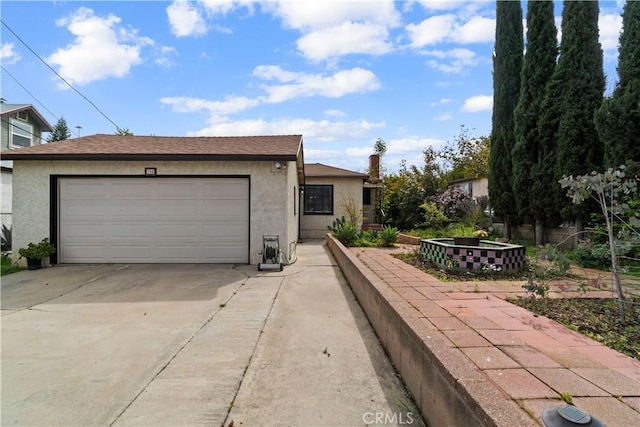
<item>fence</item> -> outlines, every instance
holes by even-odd
[[[4,226],[5,226],[9,229],[11,229],[12,223],[12,214],[10,213],[0,213],[0,229]]]

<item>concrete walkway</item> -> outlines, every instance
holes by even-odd
[[[627,427],[640,425],[640,362],[608,348],[601,344],[546,318],[537,316],[504,300],[505,297],[523,293],[520,282],[443,282],[391,256],[389,249],[351,248],[351,252],[372,272],[404,300],[406,305],[419,313],[419,319],[432,338],[438,337],[453,352],[483,374],[486,384],[497,387],[540,423],[542,411],[546,408],[559,405],[558,396],[564,393],[571,395],[576,406],[599,418],[609,427]],[[601,296],[611,296],[611,291],[600,291]]]
[[[2,278],[2,392],[1,425],[168,425],[249,426],[422,425],[419,413],[402,385],[337,266],[322,241],[299,244],[297,262],[280,272],[258,272],[255,266],[165,265],[67,266],[19,273]]]

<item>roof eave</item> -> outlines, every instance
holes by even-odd
[[[53,132],[53,128],[49,122],[37,111],[33,105],[29,104],[25,104],[18,107],[2,112],[2,116],[8,115],[20,112],[20,111],[31,110],[36,117],[40,122],[41,127],[43,132]]]
[[[193,154],[46,154],[24,153],[5,153],[1,156],[3,160],[52,161],[50,160],[97,161],[280,161],[284,162],[297,160],[297,156],[291,155],[231,155]]]

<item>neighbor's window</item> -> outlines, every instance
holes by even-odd
[[[363,205],[371,205],[371,188],[367,187],[363,188]]]
[[[304,189],[304,214],[324,214],[333,215],[333,185],[306,185]]]
[[[14,147],[28,147],[32,145],[33,135],[33,126],[28,123],[18,120],[10,118],[10,145]]]

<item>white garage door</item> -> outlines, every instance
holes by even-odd
[[[59,263],[248,263],[249,219],[249,178],[126,178],[111,177],[107,178],[59,178]]]

